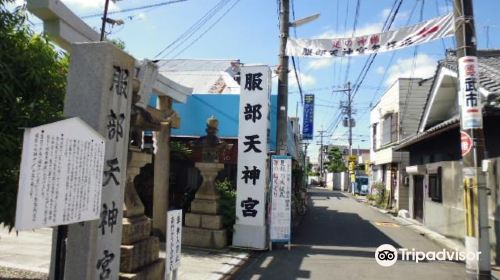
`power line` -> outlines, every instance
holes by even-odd
[[[218,11],[228,4],[230,0],[221,0],[218,2],[199,19],[185,31],[173,41],[154,56],[156,58],[160,56],[169,49],[173,47],[178,44],[178,46],[182,44],[190,38],[208,22]],[[175,50],[175,49],[167,53],[165,56],[169,54]]]
[[[356,30],[359,16],[360,4],[360,0],[357,0],[356,5],[354,20],[352,33],[351,37],[354,37],[355,35]],[[348,60],[345,75],[344,84],[347,83],[349,75],[351,63],[351,58],[349,55]]]
[[[409,79],[410,84],[408,87],[408,89],[402,111],[400,110],[399,122],[399,126],[401,129],[403,128],[402,123],[403,117],[401,113],[405,113],[407,109],[408,101],[412,95],[413,79],[414,74],[416,66],[416,62],[418,53],[418,45],[414,47],[413,59],[412,63],[412,67],[410,77],[410,81]],[[420,12],[420,17],[419,21],[421,22],[423,19],[423,15],[425,0],[421,0],[422,2]]]
[[[226,11],[201,34],[195,39],[187,46],[171,58],[173,59],[177,57],[185,51],[200,39],[207,33],[229,13],[241,0],[236,0]]]
[[[107,13],[108,15],[113,14],[125,13],[133,11],[141,10],[145,9],[158,7],[186,1],[188,0],[170,0],[172,1],[168,1],[149,5],[142,6],[131,8],[124,9],[117,11],[112,11]],[[98,17],[102,17],[102,13],[95,13],[97,14],[87,15],[80,18],[84,19]]]
[[[294,56],[292,56],[292,62],[294,70],[295,76],[299,90],[301,102],[301,104],[302,108],[304,104],[303,97],[303,92],[302,90],[300,78],[298,73],[300,73],[300,61],[298,56],[297,59],[297,67],[296,65]],[[292,17],[293,21],[295,21],[295,17],[294,0],[292,0],[291,3]],[[297,37],[296,25],[293,29],[294,33],[294,36]],[[297,70],[298,68],[298,72]]]
[[[374,61],[377,56],[377,53],[373,53],[375,54],[370,55],[360,73],[355,83],[353,93],[353,98],[358,94],[359,88],[364,81]],[[394,1],[393,9],[395,4],[397,4],[397,6],[393,14],[389,14],[387,19],[386,20],[382,29],[382,32],[389,31],[399,11],[402,4],[403,0],[399,0],[399,3],[397,3],[398,0]]]
[[[295,61],[295,57],[293,55],[292,58],[292,62],[294,70],[295,76],[299,90],[301,103],[302,107],[303,105],[303,93],[302,88],[300,82],[299,76],[298,75]]]
[[[437,0],[435,0],[436,15],[439,17],[440,13],[439,8],[439,1]],[[443,49],[445,53],[447,48],[446,46],[444,38],[442,38],[441,41],[443,48]]]
[[[373,103],[377,97],[379,92],[382,87],[382,85],[384,82],[387,75],[388,71],[384,71],[383,75],[371,100],[370,104],[372,104],[372,109],[373,107]],[[406,23],[406,26],[408,26],[412,18],[418,3],[418,1],[415,1],[415,3],[411,10],[410,14]],[[396,54],[396,52],[392,52],[389,60],[385,68],[385,69],[389,69],[390,65],[391,66]],[[369,109],[368,109],[364,112],[363,112],[362,116],[363,118],[366,113],[368,113]],[[402,0],[401,1],[398,6],[399,8],[401,5]],[[394,15],[393,20],[395,17]]]

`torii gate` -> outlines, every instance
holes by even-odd
[[[136,119],[137,125],[157,130],[157,150],[155,160],[155,166],[153,216],[153,229],[166,236],[166,214],[168,207],[169,171],[170,154],[169,147],[170,128],[178,126],[179,121],[172,108],[172,99],[178,102],[185,103],[192,90],[174,82],[158,72],[158,67],[150,61],[135,62],[136,75],[134,81],[134,90],[139,98],[135,105],[143,109],[156,124],[149,123],[140,118]],[[27,9],[43,21],[45,33],[61,47],[71,53],[73,43],[90,42],[97,42],[100,38],[99,34],[84,22],[60,1],[56,0],[28,0]],[[78,236],[86,237],[81,241],[88,244],[79,244],[78,249],[84,249],[78,252],[69,242],[66,256],[71,255],[71,262],[67,264],[64,269],[65,278],[74,278],[97,279],[96,264],[98,260],[96,244],[92,244],[92,240],[96,240],[97,232],[90,227],[81,227],[77,225],[70,225],[70,232],[77,232]],[[54,272],[56,256],[59,253],[57,249],[58,232],[54,231],[52,250],[51,273],[51,279],[55,278]],[[118,279],[119,261],[115,261],[106,279]],[[159,110],[147,106],[152,93],[159,95]],[[119,249],[113,258],[120,260]],[[119,225],[121,229],[121,221],[118,221]],[[127,194],[124,200],[127,201]]]

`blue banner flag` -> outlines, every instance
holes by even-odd
[[[312,94],[306,94],[304,97],[304,101],[303,122],[303,139],[306,140],[312,140],[314,131],[313,125],[314,119],[314,95]]]

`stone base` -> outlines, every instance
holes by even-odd
[[[185,224],[187,227],[198,228],[211,229],[218,230],[223,229],[222,216],[220,215],[197,214],[195,213],[186,213],[185,218]]]
[[[219,213],[219,204],[220,204],[218,200],[197,199],[194,199],[191,203],[191,211],[192,213],[203,214],[212,214],[214,215]]]
[[[196,199],[212,200],[216,200],[220,199],[220,195],[218,194],[202,194],[196,193],[195,196]]]
[[[152,236],[147,239],[138,242],[132,245],[121,245],[120,272],[131,273],[135,271],[139,268],[153,262],[159,258],[160,244],[158,237],[152,237]]]
[[[165,259],[160,259],[155,262],[145,267],[134,273],[120,273],[119,278],[121,280],[141,280],[160,279],[164,279],[165,269]]]
[[[200,228],[201,226],[201,218],[202,214],[188,213],[186,213],[185,216],[185,224],[187,227]]]
[[[126,218],[122,219],[123,223],[122,236],[122,244],[127,245],[131,245],[136,242],[140,240],[146,239],[149,237],[151,229],[151,220],[145,216],[138,216],[140,217]]]
[[[209,229],[218,230],[223,229],[222,216],[220,215],[201,215],[201,227],[205,229]]]
[[[220,230],[197,228],[187,227],[183,227],[182,238],[182,244],[189,246],[207,248],[217,249],[221,249],[227,246],[227,231],[224,229],[218,229]]]
[[[267,249],[267,241],[266,226],[258,226],[235,224],[234,226],[233,241],[232,245],[234,246],[241,247],[259,249]]]

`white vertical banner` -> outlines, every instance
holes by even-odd
[[[171,210],[167,212],[167,223],[166,250],[166,262],[165,279],[170,279],[170,275],[172,272],[180,267],[181,257],[182,228],[182,210]]]
[[[292,164],[290,156],[272,156],[271,167],[271,182],[272,186],[271,195],[271,204],[270,235],[271,241],[278,242],[286,242],[290,241],[291,235],[291,178]]]
[[[459,72],[460,90],[459,99],[462,115],[462,129],[479,129],[483,127],[482,108],[482,99],[478,89],[479,89],[479,71],[477,57],[473,56],[466,56],[458,59]]]
[[[265,228],[265,210],[266,198],[265,194],[267,182],[267,166],[269,116],[271,84],[271,72],[269,66],[243,66],[241,69],[241,85],[239,117],[238,158],[236,215],[237,219],[236,224],[236,241],[240,236],[243,241],[244,230],[238,231],[237,226],[242,225],[261,227]],[[245,244],[240,244],[240,246],[245,246],[252,247],[252,240],[248,240]],[[265,236],[253,237],[256,239],[265,238]]]

